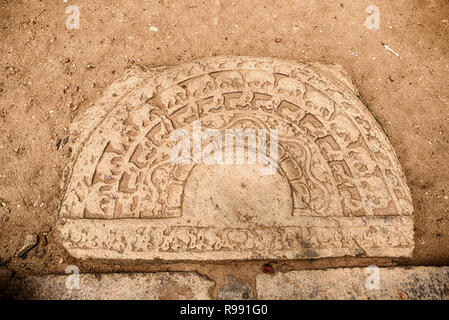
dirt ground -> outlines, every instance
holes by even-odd
[[[252,280],[266,261],[221,263],[149,263],[134,265],[80,261],[69,256],[62,247],[56,230],[62,173],[70,154],[67,142],[69,123],[79,114],[86,110],[123,71],[133,65],[173,65],[199,58],[218,55],[240,55],[285,58],[300,61],[316,61],[342,64],[355,81],[366,103],[381,123],[398,155],[412,193],[415,225],[415,250],[411,259],[338,258],[304,261],[272,262],[274,269],[278,270],[371,265],[449,265],[449,1],[435,1],[346,1],[278,1],[260,0],[233,1],[163,0],[141,1],[45,1],[0,1],[0,264],[17,274],[38,274],[63,273],[70,263],[79,266],[82,272],[150,271],[161,270],[196,270],[221,284],[225,274],[233,274],[238,278]],[[365,27],[366,7],[372,4],[380,7],[380,30],[370,30]],[[41,243],[22,258],[14,257],[29,233],[41,233]],[[66,8],[69,4],[80,7],[80,30],[66,29]],[[48,226],[52,229],[45,238],[42,234]],[[386,50],[385,44],[396,53]]]

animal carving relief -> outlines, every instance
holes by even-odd
[[[378,123],[357,97],[357,91],[341,68],[272,59],[237,57],[216,57],[169,68],[131,70],[105,92],[104,96],[72,124],[73,158],[65,171],[64,192],[60,206],[61,232],[64,245],[71,254],[81,258],[191,260],[285,259],[301,259],[348,255],[383,256],[410,256],[413,249],[413,228],[411,196],[395,153]],[[242,129],[257,132],[277,130],[277,165],[275,174],[261,175],[262,163],[208,163],[196,161],[196,147],[189,147],[185,162],[175,163],[169,157],[177,142],[171,136],[175,130],[182,129],[188,137],[194,136],[193,123],[202,124],[201,133],[216,132],[225,137],[228,130]],[[223,139],[223,146],[235,147],[232,139],[230,144]],[[249,143],[244,146],[247,156],[250,151]]]

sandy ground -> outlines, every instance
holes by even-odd
[[[231,274],[254,283],[254,276],[267,261],[220,263],[188,263],[121,265],[88,261],[82,262],[70,257],[61,246],[56,229],[61,176],[70,153],[66,141],[70,134],[67,130],[71,120],[90,106],[110,83],[119,77],[123,70],[133,65],[173,65],[203,57],[218,55],[239,55],[262,56],[342,64],[354,79],[368,106],[380,121],[399,157],[413,195],[416,245],[412,259],[335,258],[306,261],[271,262],[275,270],[281,270],[345,266],[386,265],[449,265],[449,20],[449,5],[447,1],[322,1],[229,1],[166,0],[150,1],[90,1],[8,1],[0,0],[0,204],[0,264],[18,274],[63,273],[68,264],[75,264],[84,272],[179,270],[196,270],[222,284],[224,274]],[[29,233],[41,233],[41,243],[23,258],[13,257]],[[380,30],[369,30],[363,25],[367,15],[364,8],[374,3],[380,7]],[[67,30],[65,7],[74,4],[80,7],[81,26],[79,30]],[[52,230],[44,237],[42,231],[49,226]],[[384,43],[398,55],[386,50]]]

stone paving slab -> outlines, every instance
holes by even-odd
[[[356,299],[360,300],[373,299],[387,299],[402,300],[409,299],[413,300],[420,299],[449,299],[449,267],[377,268],[379,277],[376,278],[376,268],[349,268],[318,270],[309,270],[281,272],[272,275],[266,274],[261,274],[256,277],[256,288],[259,299],[283,299],[292,300],[299,299],[303,300],[316,299]]]
[[[207,279],[193,272],[157,272],[159,273],[109,274],[80,274],[78,290],[72,274],[67,276],[63,275],[33,276],[11,282],[8,295],[16,298],[27,299],[88,300],[119,300],[123,299],[136,300],[162,300],[185,299],[189,300],[204,299],[210,299],[212,290],[215,282]]]
[[[257,298],[254,294],[249,283],[229,276],[227,281],[218,289],[217,298],[242,300],[251,299],[269,300],[274,299],[292,300],[329,299],[346,300],[351,299],[364,300],[369,299],[376,300],[393,299],[397,300],[434,299],[449,299],[449,267],[378,268],[371,266],[366,268],[348,268],[278,272],[274,274],[260,274],[256,276],[256,286]],[[78,286],[73,274],[65,275],[29,276],[22,278],[12,278],[11,274],[4,272],[0,274],[0,298],[37,299],[66,299],[70,300],[119,299],[153,300],[160,299],[184,299],[193,300],[214,298],[213,293],[215,282],[193,272],[124,273],[120,274],[80,274]]]

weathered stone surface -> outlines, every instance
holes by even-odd
[[[254,297],[250,284],[241,280],[239,280],[231,276],[228,276],[225,283],[223,287],[219,289],[218,294],[218,299],[227,300],[242,300],[253,299]]]
[[[214,281],[209,280],[195,273],[187,272],[157,272],[159,273],[111,274],[80,274],[79,289],[74,286],[73,278],[69,278],[69,275],[65,276],[54,275],[44,276],[32,276],[11,282],[9,296],[17,298],[28,299],[94,300],[99,299],[105,300],[126,299],[150,300],[159,299],[163,300],[168,299],[210,299],[210,295],[214,285]],[[71,289],[68,290],[67,283]]]
[[[423,267],[401,268],[379,268],[379,282],[376,281],[373,269],[365,268],[344,268],[338,269],[293,271],[271,275],[260,274],[256,278],[256,286],[259,299],[401,299],[449,299],[449,267]]]
[[[65,173],[64,194],[60,205],[61,233],[64,245],[71,254],[79,258],[188,260],[295,259],[350,255],[383,256],[411,256],[414,244],[411,196],[397,158],[387,138],[373,117],[357,97],[357,91],[340,67],[269,59],[238,57],[216,57],[166,69],[132,71],[111,87],[100,101],[74,123],[71,129],[74,156]],[[204,163],[176,164],[170,161],[170,152],[177,143],[169,138],[175,129],[184,129],[192,138],[194,121],[201,121],[203,135],[206,129],[253,129],[278,130],[279,167],[274,175],[261,175],[262,164],[208,164]],[[199,152],[193,150],[193,159]]]

